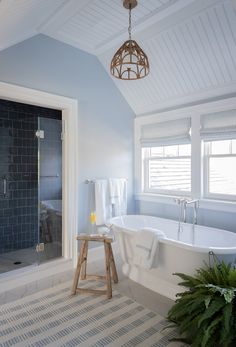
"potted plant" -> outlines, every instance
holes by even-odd
[[[177,301],[168,313],[168,320],[173,323],[178,328],[181,338],[175,340],[180,340],[189,344],[195,347],[236,347],[236,269],[230,264],[226,264],[223,262],[215,261],[212,267],[207,265],[197,270],[195,277],[180,273],[173,274],[178,276],[183,280],[179,285],[189,288],[185,292],[177,294]]]

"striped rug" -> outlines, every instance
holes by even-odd
[[[171,330],[161,330],[168,324],[164,318],[157,314],[152,312],[128,297],[122,295],[116,291],[113,291],[113,298],[109,301],[104,295],[98,296],[86,294],[81,294],[71,297],[70,292],[71,283],[66,282],[55,287],[34,294],[6,305],[0,306],[0,347],[18,346],[27,347],[41,347],[45,346],[64,347],[73,347],[77,346],[88,347],[101,347],[105,346],[124,347],[142,346],[147,347],[167,347],[183,346],[183,344],[168,341],[176,334]],[[96,282],[97,287],[103,285]],[[89,286],[85,281],[83,286]]]

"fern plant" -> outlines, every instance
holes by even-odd
[[[215,261],[214,267],[206,265],[202,268],[198,269],[195,276],[191,276],[180,273],[173,274],[178,276],[183,280],[179,285],[189,288],[185,292],[177,294],[177,299],[175,304],[168,313],[167,319],[177,327],[181,337],[179,340],[183,341],[194,347],[236,347],[236,269],[229,264]]]

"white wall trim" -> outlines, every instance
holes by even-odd
[[[207,199],[199,199],[199,205],[200,209],[205,209],[209,210],[225,212],[232,213],[236,213],[236,204],[235,202],[219,200]],[[137,201],[141,201],[155,203],[166,204],[176,206],[176,203],[173,196],[152,194],[143,193],[139,194],[135,194],[135,200]],[[193,208],[190,204],[188,208]]]
[[[75,266],[77,254],[77,242],[75,241],[75,237],[78,232],[78,167],[78,104],[77,100],[66,97],[11,84],[0,82],[0,98],[13,101],[35,105],[45,107],[62,110],[62,118],[65,122],[66,129],[63,144],[63,255],[65,259],[72,259]]]
[[[148,116],[136,117],[134,126],[135,130],[134,139],[135,147],[134,151],[135,163],[135,199],[138,200],[163,203],[169,204],[173,204],[173,196],[154,194],[149,194],[143,191],[142,173],[141,150],[140,138],[141,132],[141,127],[144,125],[156,123],[169,120],[184,118],[187,116],[191,117],[192,129],[192,150],[196,149],[194,157],[192,155],[192,191],[191,193],[192,197],[200,199],[200,208],[202,208],[219,211],[236,212],[236,203],[231,201],[227,201],[203,198],[201,194],[201,182],[202,178],[201,171],[202,164],[201,166],[200,139],[199,130],[201,114],[205,114],[214,112],[218,112],[232,109],[236,109],[236,97],[226,99],[207,103],[206,103],[171,111],[152,114]],[[199,154],[196,157],[196,152]]]

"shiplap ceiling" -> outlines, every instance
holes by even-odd
[[[228,94],[236,93],[236,0],[138,0],[138,6],[132,11],[133,37],[140,45],[149,57],[150,65],[150,75],[144,79],[136,81],[122,81],[113,79],[117,86],[137,115],[155,112],[162,109]],[[0,50],[40,33],[44,34],[96,55],[99,59],[108,73],[111,59],[114,53],[127,37],[128,11],[123,8],[121,0],[0,0]]]

